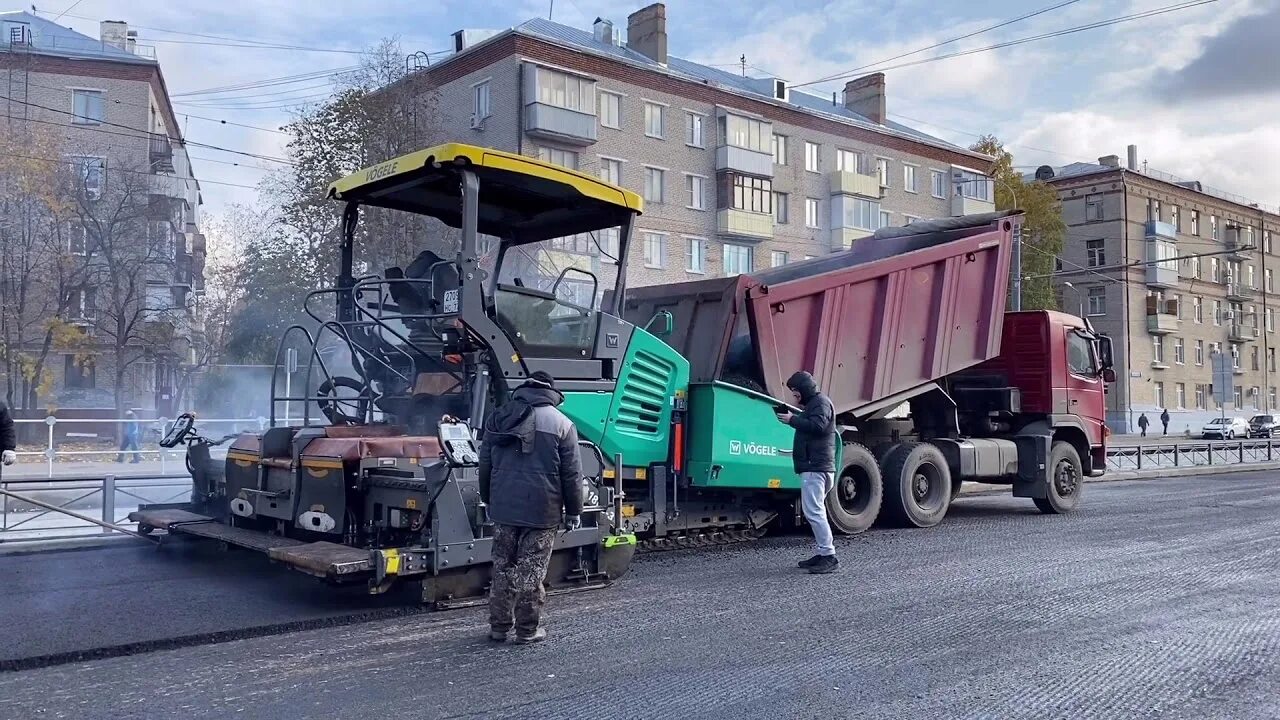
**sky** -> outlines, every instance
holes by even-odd
[[[1280,202],[1280,0],[1218,0],[1175,12],[1058,37],[902,68],[901,63],[997,44],[1179,4],[1179,0],[976,0],[960,3],[931,0],[794,0],[790,2],[723,0],[671,0],[666,3],[670,53],[701,62],[735,68],[745,54],[748,74],[777,76],[797,85],[859,68],[886,72],[889,117],[959,145],[968,145],[989,132],[1005,141],[1019,166],[1060,165],[1114,154],[1124,158],[1127,144],[1137,144],[1139,160],[1155,168],[1269,204]],[[406,51],[446,52],[456,29],[505,28],[550,12],[555,21],[587,29],[598,15],[625,29],[627,15],[645,4],[640,0],[434,0],[428,3],[391,0],[356,5],[325,0],[191,0],[57,0],[55,5],[36,5],[47,19],[66,10],[58,22],[97,38],[99,19],[123,20],[139,31],[139,44],[154,46],[188,140],[280,157],[285,136],[272,130],[289,121],[293,109],[327,91],[320,79],[214,96],[178,95],[230,84],[339,68],[357,63],[359,51],[386,37],[397,37]],[[218,183],[255,186],[271,164],[207,149],[192,149],[197,177],[204,181],[205,213],[219,213],[230,203],[254,203],[257,191]],[[895,61],[883,61],[1059,4],[1049,12]],[[177,32],[240,38],[322,50],[228,47],[225,40],[184,35]],[[811,85],[813,92],[827,95],[843,87],[843,79]]]

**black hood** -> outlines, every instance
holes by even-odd
[[[514,391],[511,400],[492,413],[485,425],[485,442],[490,442],[496,445],[507,445],[520,441],[523,453],[532,452],[535,428],[533,408],[543,406],[559,406],[563,401],[563,395],[558,391],[535,380],[529,380]]]
[[[787,387],[799,393],[803,401],[807,401],[818,393],[817,383],[810,373],[802,371],[793,374],[786,382]]]

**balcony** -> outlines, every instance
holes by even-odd
[[[1148,221],[1145,226],[1145,237],[1148,239],[1156,239],[1158,238],[1173,241],[1177,241],[1177,232],[1176,227],[1172,224],[1159,221]]]
[[[1226,285],[1226,295],[1228,300],[1240,302],[1255,299],[1256,290],[1250,286],[1237,282],[1228,282]]]
[[[951,204],[951,215],[954,217],[995,212],[995,204],[993,201],[970,197],[957,194],[952,197]]]
[[[851,228],[838,227],[831,230],[831,250],[841,250],[850,248],[854,242],[862,238],[873,236],[873,231]]]
[[[1148,264],[1146,271],[1146,283],[1149,287],[1162,289],[1175,288],[1179,286],[1179,274],[1175,261],[1165,261],[1163,262]]]
[[[830,173],[830,191],[832,195],[853,195],[873,199],[878,199],[882,197],[882,190],[878,175],[839,171]]]
[[[1147,327],[1150,334],[1161,335],[1176,332],[1180,326],[1180,321],[1178,317],[1178,300],[1159,300],[1154,297],[1148,297],[1146,305]]]
[[[531,135],[570,145],[585,146],[595,143],[597,139],[597,119],[595,115],[541,103],[535,102],[525,106],[524,121],[525,132]]]
[[[152,170],[160,172],[174,172],[173,153],[173,145],[168,135],[152,133],[149,139],[149,157]]]
[[[1248,260],[1253,249],[1241,228],[1230,227],[1225,230],[1223,244],[1228,253],[1227,258],[1234,260]]]
[[[760,152],[739,147],[726,145],[718,147],[716,153],[716,171],[730,171],[758,177],[773,178],[774,164],[772,153]]]
[[[717,229],[719,234],[754,240],[765,240],[772,239],[774,235],[774,217],[770,214],[755,213],[737,209],[728,208],[719,210],[717,217]]]
[[[1256,341],[1260,336],[1260,329],[1249,322],[1243,323],[1231,323],[1228,328],[1228,337],[1231,342],[1249,342]]]

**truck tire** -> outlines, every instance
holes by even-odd
[[[1050,476],[1049,480],[1048,497],[1034,499],[1035,506],[1044,514],[1062,514],[1074,511],[1080,502],[1084,482],[1083,467],[1078,451],[1070,443],[1063,441],[1056,441],[1052,443],[1049,459]]]
[[[945,457],[939,449],[927,443],[905,443],[886,458],[883,473],[885,510],[887,517],[900,526],[925,528],[937,525],[945,516],[951,501],[952,478]]]
[[[886,459],[891,453],[903,445],[903,443],[890,441],[877,444],[872,451],[877,462],[883,469]]]
[[[828,518],[833,531],[844,536],[864,532],[873,524],[880,512],[883,496],[883,487],[879,465],[871,451],[861,444],[850,443],[843,446],[843,467],[836,477],[835,486],[826,496],[826,503]]]

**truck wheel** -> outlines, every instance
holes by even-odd
[[[949,467],[941,451],[928,443],[906,443],[886,457],[883,475],[885,486],[884,500],[888,514],[897,524],[907,527],[932,527],[942,520],[950,506],[952,482]]]
[[[877,462],[883,469],[886,459],[892,452],[903,445],[903,443],[890,441],[877,444],[872,451]]]
[[[1035,498],[1034,503],[1041,512],[1047,514],[1061,514],[1070,512],[1078,506],[1083,489],[1083,468],[1078,452],[1069,442],[1056,441],[1052,443],[1049,461],[1051,471],[1047,498]]]
[[[827,514],[832,528],[836,533],[847,535],[860,533],[868,529],[876,519],[881,509],[883,490],[880,468],[871,451],[861,444],[851,443],[843,447],[843,468],[836,477],[834,489],[826,495]]]

